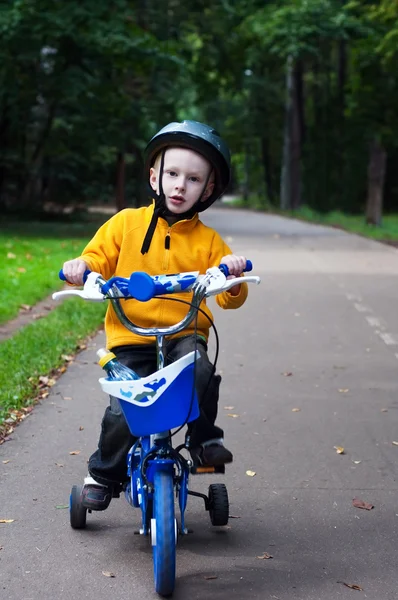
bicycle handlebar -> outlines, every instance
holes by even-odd
[[[83,284],[85,284],[87,280],[88,275],[92,272],[91,271],[90,269],[86,269],[83,275]],[[59,279],[66,282],[68,281],[64,274],[63,269],[60,269],[59,274]]]
[[[229,275],[229,269],[227,265],[225,264],[220,264],[218,268],[222,271],[225,276],[228,277]],[[248,260],[246,262],[246,266],[243,271],[244,272],[248,272],[252,271],[253,267],[252,261]]]
[[[79,296],[85,300],[98,301],[110,300],[118,318],[127,329],[138,335],[145,336],[158,336],[173,335],[185,329],[192,321],[203,299],[212,295],[216,295],[238,284],[246,282],[260,283],[260,278],[256,276],[245,276],[227,280],[225,275],[217,266],[208,269],[205,275],[198,276],[198,272],[194,272],[170,276],[157,276],[169,278],[169,286],[164,287],[164,281],[161,294],[167,294],[179,291],[193,292],[190,308],[186,316],[178,323],[172,326],[163,328],[143,328],[132,323],[125,314],[120,300],[131,296],[131,282],[138,273],[133,273],[129,279],[118,277],[111,278],[108,282],[98,273],[90,272],[87,276],[83,290],[70,289],[54,293],[52,298],[56,300],[66,296]],[[145,285],[149,285],[153,291],[153,278],[149,275],[140,273],[140,277],[146,276]],[[191,281],[181,290],[181,281],[185,280],[183,276],[189,276]],[[147,296],[140,301],[152,299],[152,294],[148,297],[148,287],[145,295],[141,288],[141,295]],[[177,285],[170,283],[170,278],[177,278]],[[137,299],[140,292],[135,289],[133,298]],[[252,268],[251,262],[247,267]]]

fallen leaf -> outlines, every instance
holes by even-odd
[[[10,252],[7,254],[7,258],[10,259],[15,259],[16,257],[16,255]]]
[[[28,254],[25,254],[25,256],[27,260],[31,260],[33,258],[31,254],[30,253],[26,253]]]
[[[359,591],[363,591],[363,588],[358,585],[354,584],[351,584],[341,581],[336,582],[342,584],[345,586],[351,589],[353,589]]]
[[[300,412],[301,410],[301,408],[294,408],[293,407],[292,412]]]
[[[381,412],[388,412],[388,409],[387,408],[383,408],[382,407]]]
[[[39,378],[39,382],[44,385],[47,385],[49,380],[49,377],[47,376],[40,376]]]
[[[358,464],[359,464],[363,461],[359,460],[353,460],[352,462],[357,465]]]
[[[79,431],[83,431],[84,429],[83,425],[82,427],[81,425],[79,428]]]
[[[251,477],[254,477],[256,474],[256,472],[249,470],[247,470],[246,472],[246,476],[247,475]]]
[[[65,509],[69,508],[69,505],[56,505],[55,508],[58,509]]]
[[[238,519],[242,517],[234,515],[233,515],[229,515],[229,518],[232,519]]]
[[[72,397],[64,397],[64,400],[72,400]]]
[[[64,465],[60,463],[56,463],[54,464],[58,467],[64,467]]]
[[[236,418],[240,416],[237,414],[230,413],[226,415],[229,417]]]
[[[22,310],[28,311],[32,310],[32,306],[27,304],[21,304],[20,307]]]
[[[354,498],[352,501],[353,506],[357,508],[368,510],[370,510],[374,508],[374,505],[371,504],[363,501],[357,498]]]
[[[21,273],[25,273],[26,271],[27,270],[23,267],[18,267],[17,270],[17,272]]]
[[[257,559],[272,559],[273,557],[273,556],[265,552],[264,551],[263,555],[259,556],[257,556]]]
[[[104,576],[114,578],[116,576],[113,572],[107,571],[102,571],[102,573]]]
[[[11,523],[15,521],[15,519],[0,519],[0,523],[7,524],[7,523]]]
[[[282,374],[286,377],[289,377],[293,375],[293,373],[291,372],[285,372]]]
[[[337,390],[340,392],[338,393],[348,393],[349,391],[349,389],[347,388],[341,388]]]
[[[397,441],[393,441],[392,444],[398,446],[398,442]]]
[[[10,462],[9,458],[8,460],[3,460],[2,463],[4,464],[8,464]]]
[[[43,312],[39,312],[41,313],[34,314],[32,317],[33,320],[37,320],[42,318],[46,316],[47,315]]]
[[[63,354],[62,356],[61,354],[61,358],[66,361],[69,362],[73,360],[74,358],[74,356],[70,355]]]
[[[224,409],[229,410],[233,410],[234,408],[234,406],[224,406]]]
[[[211,576],[204,576],[204,579],[207,580],[211,580],[218,579],[218,576],[213,575]]]
[[[336,453],[340,454],[344,454],[345,452],[344,448],[340,446],[334,446],[334,448],[336,451]]]
[[[72,455],[76,455],[80,454],[81,451],[79,450],[75,451],[70,451],[69,454]]]

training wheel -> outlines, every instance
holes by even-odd
[[[225,484],[218,483],[209,485],[208,497],[209,499],[209,513],[211,522],[213,526],[223,526],[228,523],[229,515],[229,502],[227,489]]]
[[[86,520],[87,510],[82,504],[81,500],[82,496],[82,486],[73,485],[70,496],[70,524],[73,529],[81,529],[85,528],[86,524]]]

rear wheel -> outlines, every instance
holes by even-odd
[[[227,525],[229,517],[229,502],[227,489],[225,485],[220,483],[216,484],[210,484],[208,493],[209,501],[209,513],[211,522],[213,526],[222,526]]]
[[[171,472],[163,471],[156,471],[154,477],[154,490],[153,513],[151,528],[151,533],[153,550],[154,570],[155,588],[157,593],[163,596],[170,596],[173,592],[175,584],[176,554],[176,538],[174,509],[173,476]]]
[[[82,486],[73,485],[70,496],[70,524],[72,528],[77,529],[82,529],[86,527],[86,520],[87,510],[82,504]]]

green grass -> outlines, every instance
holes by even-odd
[[[101,224],[107,219],[107,215],[87,215],[78,221],[67,220],[59,221],[28,222],[3,218],[0,227],[0,323],[4,323],[17,315],[22,304],[32,305],[64,285],[58,278],[58,273],[64,261],[76,257]],[[46,317],[31,323],[0,344],[0,427],[11,411],[32,403],[37,394],[40,375],[47,375],[65,362],[62,355],[75,353],[80,341],[97,330],[103,322],[106,306],[86,303],[78,299],[69,299],[52,311]]]
[[[106,304],[90,304],[77,298],[67,300],[44,318],[33,323],[23,328],[11,338],[0,344],[0,363],[2,367],[0,371],[0,426],[11,410],[20,408],[32,402],[36,394],[40,375],[46,375],[64,363],[63,354],[73,354],[78,347],[79,341],[85,338],[96,330],[103,322]]]
[[[58,273],[64,261],[79,255],[91,236],[104,221],[106,216],[94,219],[76,222],[33,222],[29,223],[9,220],[2,221],[0,232],[0,280],[1,284],[0,305],[0,325],[18,315],[21,304],[33,305],[63,285],[58,278]]]
[[[275,213],[280,215],[315,223],[338,228],[370,238],[382,241],[398,241],[398,214],[385,215],[382,220],[382,225],[379,227],[366,224],[364,215],[348,215],[338,211],[334,211],[327,213],[321,213],[305,206],[296,211],[282,211],[269,205],[265,206],[261,204],[260,199],[256,196],[252,196],[247,204],[240,198],[229,204],[234,207],[248,208],[270,213]]]
[[[340,228],[350,232],[374,239],[385,241],[398,241],[398,215],[387,215],[383,217],[382,225],[379,227],[366,224],[365,219],[363,215],[347,215],[339,211],[335,211],[325,214],[319,213],[307,207],[303,207],[297,211],[289,211],[281,213],[294,218]]]

